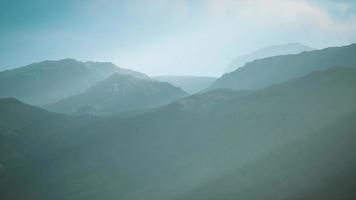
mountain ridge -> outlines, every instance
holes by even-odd
[[[33,117],[32,113],[10,112],[0,112],[0,119],[12,119],[12,123],[0,120],[0,130],[11,130],[15,127],[16,140],[12,139],[11,146],[15,155],[0,156],[0,163],[13,173],[21,175],[13,177],[20,183],[7,184],[8,199],[38,199],[43,195],[52,199],[93,199],[104,198],[108,200],[121,199],[125,200],[140,199],[175,199],[184,194],[189,195],[191,190],[225,175],[229,171],[238,169],[282,145],[301,137],[306,137],[356,110],[356,68],[335,68],[324,71],[316,72],[289,82],[254,91],[237,91],[225,89],[190,96],[144,113],[127,117],[107,116],[96,117],[59,115],[52,118],[40,115],[38,119],[47,118],[46,123]],[[21,172],[34,168],[33,176],[22,176]],[[24,195],[16,198],[11,195]],[[16,156],[24,159],[12,159]],[[26,126],[24,121],[32,125]],[[0,131],[0,139],[4,132]],[[20,168],[12,168],[15,164]],[[78,185],[76,180],[81,180]],[[5,153],[10,151],[0,151]],[[9,118],[10,113],[13,117]]]
[[[114,72],[128,74],[143,78],[147,78],[149,77],[139,72],[137,72],[120,68],[113,64],[108,62],[101,63],[99,62],[82,62],[72,59],[64,59],[60,60],[50,61],[51,60],[31,64],[26,66],[0,72],[0,97],[14,97],[30,104],[37,105],[44,105],[72,95],[77,94],[85,90],[92,85],[114,73]]]
[[[258,199],[259,195],[267,199],[314,199],[319,196],[312,193],[326,192],[334,197],[338,194],[351,194],[356,183],[351,180],[354,175],[353,167],[356,162],[354,151],[354,119],[356,111],[356,67],[321,67],[302,76],[291,77],[287,80],[253,90],[217,89],[188,96],[164,105],[139,112],[100,116],[86,115],[67,115],[50,112],[21,102],[12,98],[0,99],[0,198],[18,200],[25,199],[78,200],[115,199],[130,200],[153,199],[157,200],[178,199]],[[139,82],[143,89],[136,93],[142,95],[150,84],[157,82],[121,74],[114,74],[97,84],[94,89],[110,96],[128,92],[127,85],[132,86]],[[236,183],[241,192],[236,193]],[[136,95],[133,99],[145,99]],[[347,196],[338,197],[346,200]],[[96,98],[98,93],[93,93]]]
[[[128,75],[115,73],[93,86],[83,93],[61,100],[53,104],[51,104],[45,107],[51,110],[64,113],[93,113],[97,114],[122,112],[126,111],[150,108],[165,104],[188,95],[185,91],[166,82],[161,82],[151,79],[141,79]]]
[[[250,90],[263,88],[278,83],[282,83],[286,81],[306,75],[313,71],[327,69],[331,67],[355,67],[356,47],[356,43],[350,45],[338,47],[331,47],[319,50],[315,50],[292,55],[283,55],[265,58],[248,63],[245,65],[230,73],[225,74],[212,84],[209,89],[225,88],[229,88],[237,90],[243,90],[245,89]]]
[[[245,55],[239,56],[232,61],[228,66],[225,71],[225,73],[228,73],[233,71],[249,62],[259,59],[281,55],[293,54],[297,54],[306,51],[316,50],[315,49],[300,43],[287,43],[285,44],[277,45],[273,45],[267,46]]]

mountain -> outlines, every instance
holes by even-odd
[[[315,50],[312,48],[299,43],[287,43],[289,44],[278,45],[268,46],[261,49],[255,51],[249,54],[243,55],[236,58],[230,63],[225,71],[227,73],[231,72],[235,70],[240,67],[244,66],[245,64],[253,61],[259,59],[276,56],[280,55],[295,54],[302,53],[300,52]]]
[[[37,105],[42,105],[52,103],[59,100],[79,93],[84,91],[91,86],[113,74],[113,73],[128,74],[139,77],[148,78],[147,76],[141,73],[125,69],[120,68],[111,63],[91,62],[82,62],[71,59],[62,59],[64,60],[52,61],[46,61],[38,63],[34,63],[27,66],[0,72],[0,98],[13,97],[30,104]]]
[[[214,83],[211,85],[210,89],[225,88],[229,88],[237,90],[247,90],[264,88],[271,85],[284,82],[296,78],[306,75],[313,71],[327,69],[335,66],[352,67],[356,67],[356,44],[350,44],[352,45],[339,47],[332,47],[324,49],[305,52],[298,54],[277,56],[253,61],[230,73],[225,74]]]
[[[49,112],[37,107],[31,106],[12,98],[0,99],[0,199],[32,199],[30,195],[33,189],[36,189],[36,196],[39,191],[37,180],[42,176],[45,169],[49,164],[43,166],[44,161],[46,160],[59,158],[58,153],[64,153],[69,149],[77,147],[86,142],[86,138],[89,138],[90,134],[84,127],[94,122],[92,117],[70,117],[63,115]],[[45,200],[45,197],[40,198]]]
[[[93,113],[97,114],[110,113],[116,113],[126,111],[150,108],[165,104],[188,95],[181,89],[173,86],[169,83],[156,81],[152,79],[147,79],[137,78],[133,76],[120,74],[115,73],[106,79],[91,87],[85,92],[59,101],[45,107],[54,111],[64,113]]]
[[[301,199],[308,200],[321,199],[325,200],[342,199],[356,199],[356,194],[355,190],[356,184],[356,152],[353,151],[356,145],[356,113],[353,113],[328,126],[310,135],[305,136],[273,150],[273,151],[266,153],[242,167],[232,171],[198,187],[177,199],[186,200],[209,200],[224,199],[228,200],[243,199],[267,199],[280,200],[284,199],[293,200]]]
[[[220,195],[214,199],[223,199],[234,195],[232,187],[225,180],[231,175],[233,185],[236,180],[240,189],[252,199],[253,195],[264,194],[270,199],[282,199],[278,192],[288,189],[285,193],[289,199],[299,199],[305,194],[322,195],[326,188],[330,191],[340,191],[333,194],[344,194],[337,199],[347,199],[347,195],[352,196],[355,155],[354,135],[349,130],[354,131],[354,114],[356,110],[356,69],[339,67],[312,73],[306,76],[259,90],[250,91],[216,90],[201,94],[196,94],[161,107],[140,113],[127,115],[93,116],[70,116],[55,114],[11,100],[10,105],[4,100],[0,101],[0,120],[0,136],[13,150],[2,151],[0,161],[6,170],[3,176],[8,177],[0,188],[8,193],[0,193],[1,199],[88,199],[121,199],[125,200],[156,199],[200,199],[200,191]],[[221,178],[222,187],[216,185]],[[6,135],[13,132],[11,139]],[[18,157],[26,161],[14,159]],[[239,177],[246,175],[245,179]]]
[[[216,79],[217,78],[212,77],[192,76],[156,76],[158,77],[154,77],[154,79],[165,82],[167,82],[177,87],[179,87],[191,94],[193,94],[201,91],[209,87]]]

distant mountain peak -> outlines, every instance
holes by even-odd
[[[289,43],[277,45],[272,45],[264,47],[248,54],[242,55],[237,57],[230,63],[225,71],[229,72],[233,71],[249,62],[259,59],[269,57],[280,55],[293,54],[301,53],[301,52],[314,50],[314,48],[312,48],[303,44],[296,42],[292,42],[294,43]]]
[[[333,47],[317,50],[307,51],[302,53],[296,54],[281,55],[258,59],[248,63],[232,72],[224,74],[224,75],[211,85],[210,89],[225,88],[229,88],[237,90],[251,90],[264,88],[274,84],[282,83],[292,79],[306,75],[314,71],[327,69],[331,67],[355,67],[356,49],[356,44],[346,45],[348,46]]]

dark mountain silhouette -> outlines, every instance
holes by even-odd
[[[193,94],[199,92],[208,88],[216,79],[217,78],[211,77],[191,76],[158,76],[153,78],[160,81],[167,82],[177,87],[179,87],[191,94]]]
[[[71,59],[62,59],[64,60],[52,61],[46,61],[38,63],[34,63],[24,67],[0,72],[0,98],[11,97],[19,99],[27,103],[35,105],[42,105],[54,102],[67,97],[83,92],[91,86],[104,79],[114,73],[129,74],[137,77],[148,78],[147,76],[141,73],[125,69],[120,68],[111,63],[91,62],[82,62]]]
[[[312,48],[299,43],[287,43],[287,44],[268,46],[255,51],[249,54],[239,56],[232,61],[229,65],[225,71],[227,73],[231,72],[244,65],[249,62],[259,59],[275,56],[282,55],[293,54],[302,53],[300,52],[315,50]]]
[[[286,55],[271,57],[253,61],[230,73],[225,74],[214,83],[211,85],[210,89],[225,88],[229,88],[239,90],[260,89],[277,83],[281,83],[289,80],[303,76],[313,71],[327,69],[331,67],[356,67],[355,63],[356,61],[356,44],[352,44],[348,46],[338,47],[332,47],[320,50],[316,50],[293,55]]]
[[[169,103],[174,100],[189,95],[181,89],[173,86],[170,84],[165,82],[161,82],[151,79],[145,79],[139,78],[129,75],[124,75],[115,73],[106,79],[91,87],[85,92],[59,101],[46,107],[51,110],[64,113],[78,113],[76,114],[93,113],[99,114],[108,113],[114,113],[126,111],[150,108]]]
[[[356,68],[332,68],[325,71],[318,71],[297,79],[255,91],[218,90],[191,96],[161,107],[136,114],[105,116],[68,116],[55,114],[17,102],[8,104],[6,100],[0,101],[0,109],[6,109],[0,112],[0,123],[5,119],[12,121],[0,124],[1,138],[13,138],[4,140],[13,150],[2,150],[0,163],[3,167],[3,182],[6,193],[1,193],[5,199],[95,199],[155,199],[200,198],[200,191],[217,192],[219,200],[235,195],[228,185],[225,197],[224,188],[217,186],[208,191],[205,188],[216,184],[219,179],[224,186],[227,176],[239,177],[245,172],[247,178],[243,180],[238,179],[239,188],[245,189],[242,194],[249,194],[248,199],[255,194],[266,194],[266,199],[279,199],[273,185],[282,190],[286,181],[291,185],[284,194],[290,199],[300,199],[298,194],[317,194],[328,188],[326,183],[330,183],[336,193],[328,194],[343,194],[339,199],[347,199],[345,195],[353,197],[350,189],[355,187],[353,179],[355,157],[350,153],[348,157],[341,158],[346,152],[354,152],[354,146],[351,139],[342,147],[343,141],[353,138],[349,130],[353,130],[353,117],[356,110]],[[294,179],[290,181],[280,177],[278,168],[283,175]],[[282,166],[289,160],[293,161],[291,165]],[[298,182],[299,175],[307,181]],[[338,133],[332,130],[340,130],[340,138],[336,138]],[[18,176],[22,173],[31,174],[31,176]],[[278,175],[275,180],[269,173]],[[320,155],[325,149],[327,154]],[[259,193],[253,187],[255,183]],[[331,146],[334,139],[336,146]]]

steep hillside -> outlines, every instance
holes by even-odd
[[[214,83],[211,85],[210,89],[225,88],[229,88],[239,90],[257,89],[264,88],[277,83],[281,83],[286,81],[306,75],[313,71],[327,69],[331,67],[356,67],[356,44],[350,44],[352,45],[340,47],[334,47],[306,52],[294,55],[286,55],[271,57],[253,61],[230,73],[225,74]]]
[[[0,72],[0,98],[11,97],[19,99],[27,103],[35,105],[42,105],[55,102],[59,100],[79,93],[84,91],[94,84],[106,78],[114,73],[128,74],[144,78],[148,78],[147,76],[141,73],[120,68],[111,63],[89,62],[80,62],[73,59],[62,59],[64,60],[52,61],[46,61],[38,63],[34,63],[24,67]]]

